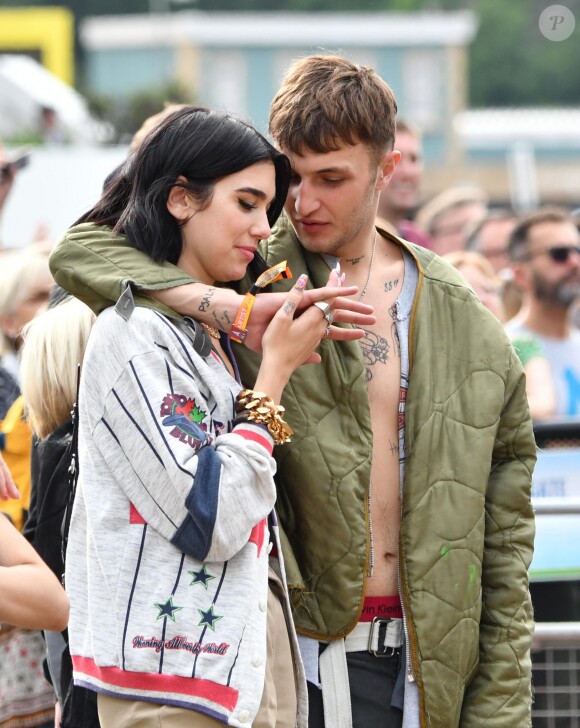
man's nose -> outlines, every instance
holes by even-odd
[[[295,202],[294,204],[295,210],[300,217],[307,217],[317,210],[320,204],[316,196],[313,191],[311,186],[307,185],[302,181],[296,188]]]

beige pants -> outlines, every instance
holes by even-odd
[[[296,714],[296,690],[291,650],[285,618],[280,601],[276,594],[282,587],[276,579],[270,582],[268,600],[267,656],[264,689],[258,713],[252,725],[253,728],[295,728]],[[216,728],[224,724],[197,711],[141,701],[126,700],[98,694],[98,709],[101,728]]]

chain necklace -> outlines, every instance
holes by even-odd
[[[370,281],[373,268],[374,260],[375,256],[377,239],[378,235],[378,231],[375,229],[370,263],[367,278],[362,291],[359,296],[358,301],[361,301],[364,297],[366,293]]]
[[[218,329],[206,323],[202,323],[202,326],[210,336],[212,338],[218,340],[220,339],[220,333]]]

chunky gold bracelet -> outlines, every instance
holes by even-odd
[[[286,409],[280,405],[276,405],[270,397],[264,393],[246,389],[238,394],[236,405],[236,414],[239,416],[246,416],[249,420],[258,424],[265,424],[277,445],[289,442],[294,430],[283,420],[282,416]]]

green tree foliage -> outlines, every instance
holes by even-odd
[[[35,6],[65,5],[73,11],[78,22],[86,16],[121,13],[125,14],[149,12],[155,8],[164,7],[176,11],[187,9],[226,12],[292,11],[309,12],[410,12],[426,10],[448,11],[470,9],[478,16],[479,30],[469,52],[469,78],[470,102],[471,106],[580,105],[580,75],[577,70],[580,66],[580,0],[563,0],[563,4],[574,13],[577,23],[576,31],[568,40],[560,42],[549,41],[540,34],[538,22],[540,14],[550,3],[546,0],[62,0],[35,0]],[[0,6],[29,6],[29,0],[0,0]]]

